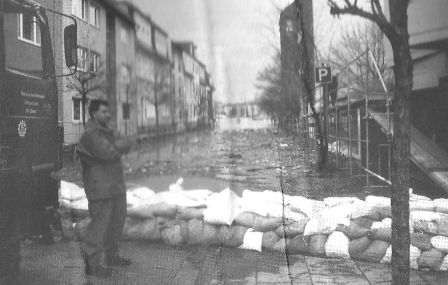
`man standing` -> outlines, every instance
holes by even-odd
[[[91,220],[81,244],[81,250],[86,266],[86,274],[101,277],[107,277],[111,273],[109,268],[100,266],[101,255],[104,249],[105,262],[107,266],[130,266],[131,260],[119,256],[119,245],[126,215],[126,189],[121,162],[121,155],[128,152],[131,148],[132,144],[128,139],[118,140],[114,137],[113,131],[108,126],[110,115],[107,101],[99,100],[92,100],[89,107],[89,113],[91,118],[86,125],[85,131],[78,144],[78,151],[81,162],[84,187],[89,204],[89,209]]]

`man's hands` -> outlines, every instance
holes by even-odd
[[[115,142],[115,146],[119,152],[123,153],[124,154],[129,152],[132,148],[132,147],[136,145],[136,139],[134,138],[120,138],[122,139],[117,139]]]

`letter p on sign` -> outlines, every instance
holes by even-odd
[[[316,83],[330,83],[332,80],[331,67],[318,67],[316,68],[315,69],[315,79]]]

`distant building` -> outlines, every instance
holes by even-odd
[[[301,110],[297,110],[297,114],[307,114],[307,93],[302,80],[307,80],[310,86],[314,86],[314,50],[313,19],[313,8],[311,0],[301,0],[301,12],[300,14],[301,20],[298,16],[298,10],[295,1],[282,10],[279,23],[280,29],[281,53],[281,74],[282,92],[288,98],[299,97]],[[305,43],[307,48],[305,51]],[[304,26],[302,29],[302,23]]]

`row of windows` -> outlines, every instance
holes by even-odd
[[[99,71],[100,63],[101,57],[100,59],[100,54],[96,52],[83,47],[78,47],[78,69],[79,71],[90,72],[97,72]]]
[[[98,27],[100,26],[100,10],[98,6],[91,1],[85,0],[72,0],[72,14],[77,17],[85,21],[90,23],[92,25]]]

